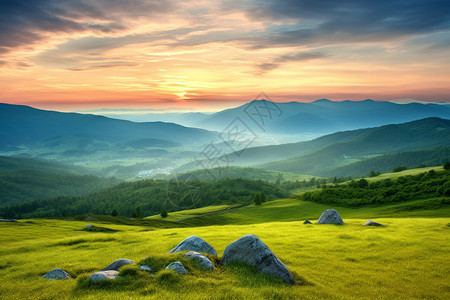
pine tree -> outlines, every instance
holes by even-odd
[[[114,208],[111,213],[111,216],[115,217],[118,216],[118,213],[116,209]]]
[[[446,170],[450,170],[450,163],[448,160],[443,166],[444,169]]]
[[[140,206],[139,206],[137,207],[136,207],[133,213],[133,218],[142,218],[142,211]]]
[[[264,191],[263,190],[260,194],[260,198],[261,202],[262,203],[266,202],[266,195]]]
[[[254,204],[257,205],[261,205],[261,197],[259,193],[256,193],[254,197]]]
[[[168,214],[165,208],[163,208],[160,215],[161,215],[162,218],[165,218],[169,215]]]

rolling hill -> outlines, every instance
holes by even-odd
[[[186,127],[172,123],[155,122],[137,123],[129,121],[113,119],[101,116],[72,113],[65,113],[41,110],[26,106],[0,103],[0,150],[11,150],[23,145],[29,145],[48,140],[60,137],[71,136],[80,136],[104,142],[124,142],[136,140],[151,139],[158,139],[172,143],[195,144],[209,142],[215,138],[215,134],[206,130]]]
[[[88,175],[89,172],[83,168],[70,166],[56,162],[27,158],[0,156],[0,206],[16,204],[22,203],[31,200],[65,195],[72,196],[84,195],[95,192],[117,183],[119,180],[112,178],[104,178]]]
[[[392,154],[398,152],[409,151],[450,145],[450,120],[446,120],[437,118],[428,118],[420,120],[401,124],[395,124],[347,132],[347,138],[338,141],[334,135],[335,142],[309,153],[297,155],[283,160],[261,164],[260,167],[272,170],[295,172],[320,176],[325,174],[336,176],[328,170],[363,160],[376,155]],[[328,141],[333,140],[333,135],[327,137]]]

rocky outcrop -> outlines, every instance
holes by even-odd
[[[176,247],[169,251],[169,253],[177,253],[185,250],[189,251],[193,251],[203,253],[205,253],[217,256],[217,253],[215,249],[209,244],[206,241],[199,237],[195,236],[190,236],[178,244]]]
[[[176,273],[181,274],[186,274],[188,273],[181,262],[172,262],[164,269],[169,270],[174,270]]]
[[[67,272],[60,268],[55,268],[57,269],[54,269],[42,276],[43,277],[50,280],[66,280],[72,278],[70,274],[67,273]]]
[[[344,223],[338,212],[334,209],[329,209],[325,211],[324,211],[320,217],[317,222],[317,224],[338,224],[343,225]]]
[[[153,269],[152,269],[147,265],[140,265],[139,268],[139,270],[144,271],[149,273],[153,273],[154,272]]]
[[[295,284],[294,279],[290,271],[258,237],[254,235],[247,235],[240,238],[227,246],[222,257],[221,264],[226,265],[235,262],[242,262],[253,266],[262,273],[266,273],[279,278],[290,284]]]
[[[305,220],[303,224],[311,224],[313,223],[308,220]]]
[[[205,256],[197,252],[188,252],[181,255],[184,257],[195,261],[202,267],[208,270],[215,268],[211,261]]]
[[[120,259],[116,260],[106,267],[101,270],[102,271],[106,271],[111,270],[118,271],[124,266],[129,264],[133,264],[134,262],[134,261],[127,259]]]
[[[119,272],[117,271],[111,270],[107,270],[109,271],[100,271],[93,274],[89,277],[89,281],[94,282],[99,282],[108,280],[112,280],[117,279],[118,276],[117,276]]]
[[[373,221],[370,220],[368,221],[361,226],[375,226],[386,227],[386,225]]]

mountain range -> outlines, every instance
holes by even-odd
[[[102,116],[41,110],[26,106],[0,103],[0,149],[13,149],[19,146],[32,144],[65,136],[74,136],[90,138],[101,141],[116,142],[123,142],[138,141],[144,139],[157,139],[161,142],[192,144],[207,142],[215,137],[215,134],[203,129],[191,128],[172,123],[156,122],[146,122],[140,123],[123,120],[112,119]]]

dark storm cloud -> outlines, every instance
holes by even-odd
[[[281,23],[285,25],[271,27],[267,29],[264,35],[255,38],[251,43],[253,48],[304,44],[309,43],[338,43],[376,41],[388,40],[405,36],[450,30],[450,6],[448,0],[344,0],[340,1],[330,0],[255,0],[248,2],[236,2],[227,9],[244,10],[250,19]]]
[[[172,6],[171,1],[129,1],[107,0],[15,0],[0,2],[0,54],[8,52],[18,47],[31,45],[43,39],[48,35],[54,34],[88,32],[101,33],[107,33],[126,29],[122,19],[144,16],[149,16],[169,11]]]

